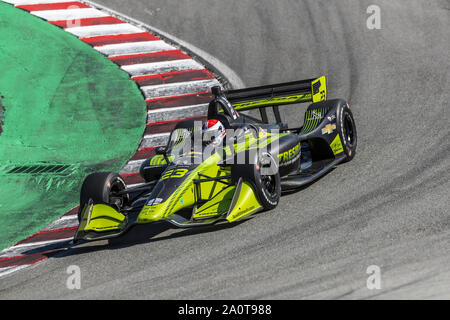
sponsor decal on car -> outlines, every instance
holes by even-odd
[[[297,102],[299,103],[303,101],[310,101],[311,97],[310,93],[306,94],[300,94],[288,96],[278,97],[272,97],[270,98],[253,101],[238,103],[232,104],[235,109],[243,109],[248,108],[254,106],[260,106],[266,104],[270,105],[271,104],[293,103]]]
[[[336,125],[334,124],[329,124],[322,129],[322,134],[329,134],[333,133],[336,128]]]
[[[316,110],[312,110],[312,116],[306,120],[309,121],[316,120],[320,120],[324,117],[323,116],[321,112]]]
[[[334,155],[336,155],[343,152],[344,151],[342,143],[339,135],[336,135],[336,137],[330,145],[330,146],[332,150]]]
[[[301,147],[301,143],[298,143],[298,144],[289,150],[283,153],[280,153],[278,156],[279,164],[281,165],[289,163],[291,163],[292,160],[296,160],[298,155],[300,155]]]
[[[151,206],[153,205],[157,205],[161,203],[162,203],[163,199],[161,198],[155,198],[157,199],[152,199],[148,201],[147,205]]]
[[[169,170],[167,171],[162,175],[160,180],[163,180],[171,178],[180,178],[184,177],[189,170],[184,168],[176,168],[178,169]]]

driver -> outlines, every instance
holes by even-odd
[[[216,146],[222,143],[226,135],[226,131],[225,128],[221,122],[216,119],[209,119],[203,124],[202,129],[202,140],[204,145],[210,145]]]

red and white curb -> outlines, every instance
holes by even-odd
[[[42,230],[23,240],[11,247],[0,251],[0,277],[7,275],[44,260],[61,251],[68,247],[71,243],[78,224],[77,214],[78,208],[75,208],[59,219],[49,225]]]
[[[150,32],[148,27],[132,19],[88,1],[50,0],[2,0],[45,20],[52,24],[62,28],[89,45],[115,63],[138,85],[146,102],[148,115],[146,129],[137,151],[120,172],[129,186],[144,182],[139,175],[140,164],[147,158],[154,155],[155,148],[166,143],[169,133],[179,121],[192,118],[201,120],[205,117],[207,105],[212,96],[210,90],[212,86],[221,85],[214,75],[200,62],[173,44]],[[37,233],[0,252],[0,277],[7,275],[43,260],[65,249],[70,245],[78,225],[77,216],[78,208],[75,208]]]

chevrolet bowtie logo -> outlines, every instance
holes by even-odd
[[[329,124],[324,128],[322,130],[322,134],[330,134],[336,129],[336,125],[334,124]]]

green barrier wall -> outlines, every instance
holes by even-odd
[[[145,102],[138,88],[128,75],[99,53],[73,36],[54,26],[21,10],[0,1],[0,91],[2,109],[2,131],[0,135],[0,249],[9,246],[40,229],[78,204],[81,183],[85,176],[94,171],[119,171],[136,150],[144,130],[146,117]]]

